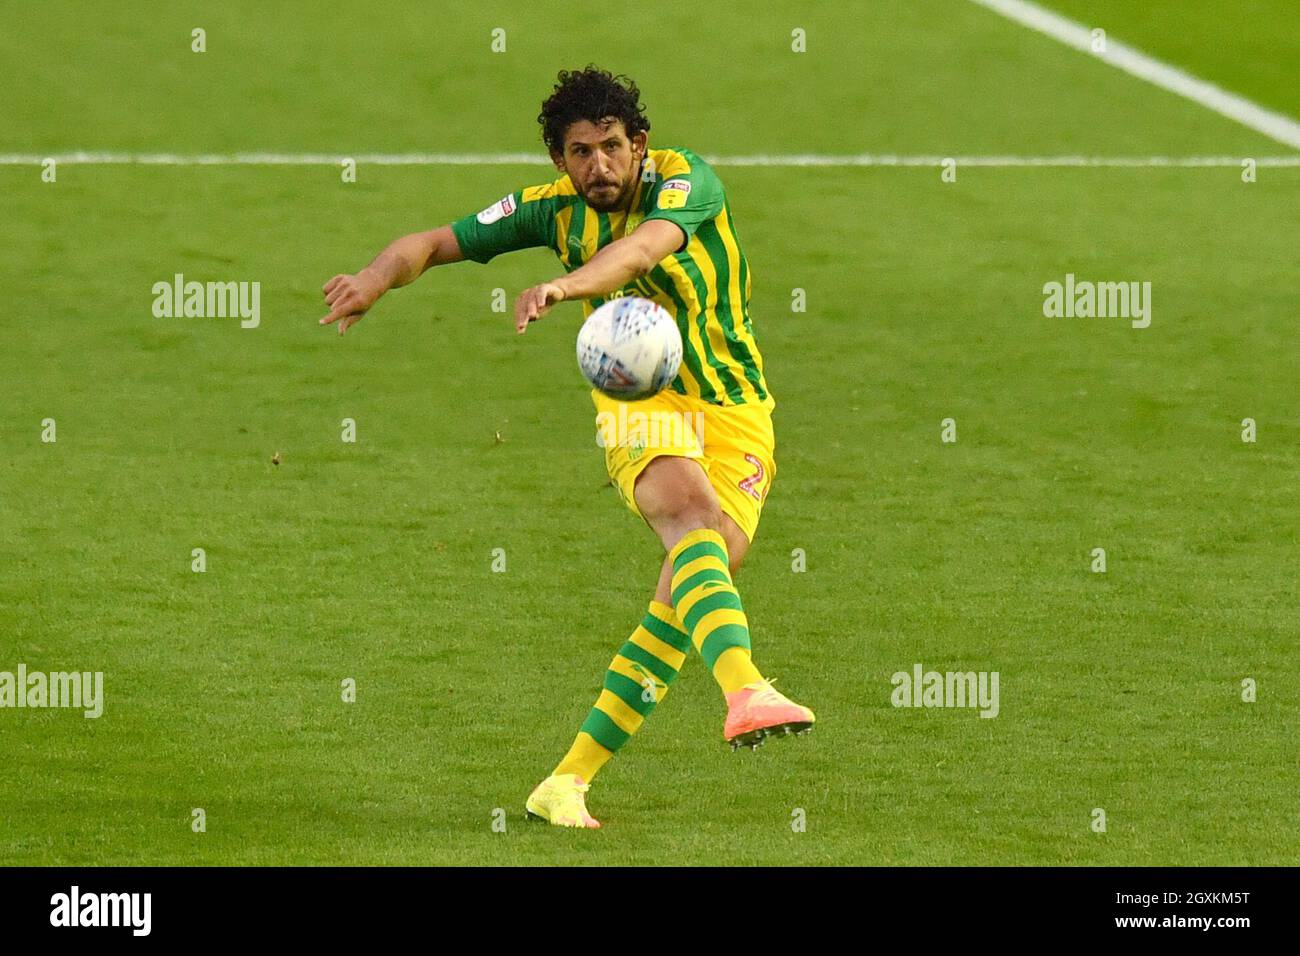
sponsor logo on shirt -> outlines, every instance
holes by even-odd
[[[484,225],[489,225],[513,214],[516,208],[512,193],[504,197],[500,200],[477,214],[476,218],[478,222]]]
[[[657,209],[674,209],[684,207],[692,187],[691,183],[684,179],[672,179],[664,182],[660,188],[657,203]]]

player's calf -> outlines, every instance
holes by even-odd
[[[748,620],[731,574],[750,543],[733,519],[722,513],[716,493],[702,467],[692,459],[664,457],[648,465],[636,487],[638,508],[660,537],[669,553],[656,598],[671,604],[681,624],[723,691],[729,708],[723,734],[734,750],[741,746],[758,747],[767,737],[806,733],[815,720],[812,710],[794,703],[772,688],[752,662]],[[732,555],[733,545],[741,554]]]
[[[730,572],[731,558],[722,529],[727,521],[705,471],[696,460],[665,455],[652,461],[640,475],[635,490],[637,507],[668,549],[671,572],[668,597],[682,626],[726,694],[763,678],[751,661],[748,623]]]

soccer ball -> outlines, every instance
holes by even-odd
[[[677,376],[683,353],[682,340],[675,320],[664,308],[649,300],[637,297],[621,297],[601,305],[586,320],[577,337],[577,356],[579,367],[592,386],[609,397],[624,401],[643,399],[658,393]]]

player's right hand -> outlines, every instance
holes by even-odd
[[[377,279],[363,271],[355,275],[340,274],[333,277],[324,285],[322,291],[331,311],[318,322],[323,326],[337,322],[340,336],[361,318],[385,291]]]

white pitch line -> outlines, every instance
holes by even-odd
[[[715,166],[795,168],[799,167],[937,167],[951,160],[961,167],[1038,167],[1057,168],[1080,167],[1173,167],[1177,168],[1238,167],[1249,157],[1260,167],[1300,167],[1300,155],[1260,157],[1230,156],[1022,156],[1010,155],[964,156],[864,154],[844,155],[818,154],[705,156]],[[296,154],[268,153],[196,154],[97,152],[83,151],[47,154],[0,154],[0,166],[40,165],[50,158],[58,164],[117,165],[218,166],[237,165],[306,166],[337,166],[347,158],[361,165],[398,166],[529,166],[550,165],[545,155],[528,153],[438,154]]]
[[[522,153],[462,153],[376,154],[273,153],[261,152],[218,154],[138,153],[101,151],[78,151],[74,152],[43,154],[0,154],[0,165],[23,165],[43,163],[48,158],[61,164],[202,166],[207,165],[338,165],[346,160],[368,165],[407,165],[426,166],[449,165],[530,165],[549,162],[544,154]]]
[[[775,167],[826,166],[897,167],[935,167],[951,161],[962,167],[1185,167],[1240,167],[1244,159],[1251,158],[1258,167],[1300,167],[1300,155],[1261,157],[1227,156],[1172,157],[1168,156],[1085,156],[1081,155],[1039,156],[996,155],[984,156],[897,155],[765,155],[704,158],[712,164],[722,166],[770,166]]]
[[[1026,0],[970,0],[979,5],[1159,87],[1179,95],[1287,146],[1300,149],[1300,122],[1219,87],[1107,36],[1104,52],[1093,52],[1091,31],[1082,24]]]

